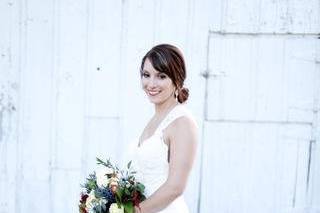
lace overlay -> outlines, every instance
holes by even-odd
[[[186,116],[194,121],[194,120],[191,114],[183,105],[179,104],[173,108],[163,120],[158,127],[155,132],[152,136],[145,140],[139,146],[139,140],[138,138],[132,143],[130,148],[131,152],[132,166],[137,172],[137,179],[145,185],[145,192],[147,197],[154,193],[166,180],[168,176],[169,169],[168,156],[168,147],[165,143],[163,139],[163,130],[171,123],[179,117]],[[182,195],[181,195],[163,210],[159,212],[164,213],[185,213],[189,212]]]

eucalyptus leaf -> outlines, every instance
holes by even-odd
[[[129,161],[128,165],[127,163],[127,168],[130,169],[132,162],[133,161]]]

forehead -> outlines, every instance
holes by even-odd
[[[143,70],[143,71],[154,72],[159,73],[159,71],[155,69],[149,59],[147,58],[144,63]]]

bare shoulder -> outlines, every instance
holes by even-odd
[[[181,129],[186,130],[197,129],[197,127],[195,121],[187,116],[182,116],[178,118],[173,121],[170,125],[171,128],[177,130]]]
[[[168,126],[167,131],[169,138],[175,138],[179,137],[188,138],[193,138],[197,137],[197,126],[194,120],[191,118],[187,116],[182,116],[176,119]]]

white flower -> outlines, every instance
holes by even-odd
[[[109,183],[109,178],[107,176],[108,174],[112,174],[113,172],[113,170],[109,168],[102,168],[96,171],[97,185],[100,187],[107,187]]]
[[[106,205],[107,201],[106,199],[101,198],[97,198],[96,199],[94,190],[92,190],[89,195],[86,201],[86,210],[90,213],[96,213],[96,210],[94,210],[98,207],[100,207],[100,208]]]
[[[109,209],[109,213],[124,213],[124,208],[121,204],[121,206],[119,209],[117,203],[113,203],[113,205],[112,203]]]
[[[93,203],[96,199],[95,194],[93,189],[89,194],[88,198],[86,200],[86,205],[89,209],[91,207]]]

